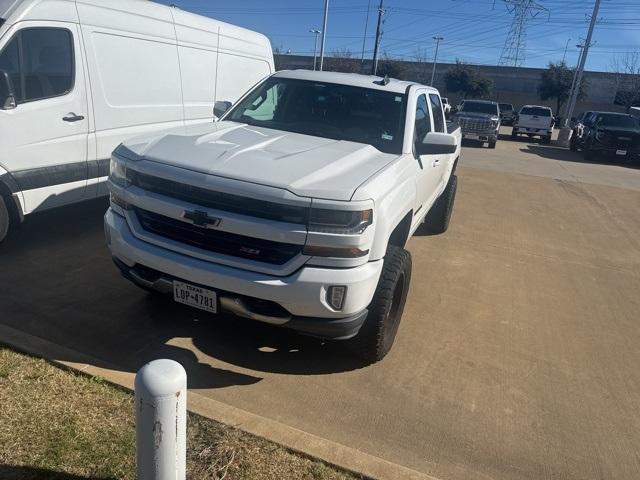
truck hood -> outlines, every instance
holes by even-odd
[[[133,153],[135,157],[218,176],[285,189],[299,196],[346,201],[350,200],[358,187],[370,177],[399,156],[394,154],[386,154],[369,145],[269,129],[230,122],[218,122],[211,124],[169,131],[160,136],[141,138],[128,141],[123,146]]]

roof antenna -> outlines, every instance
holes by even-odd
[[[384,78],[381,79],[377,81],[374,81],[374,83],[380,85],[385,86],[389,84],[390,82],[389,76],[385,74]]]

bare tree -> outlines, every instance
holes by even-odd
[[[614,103],[625,107],[625,111],[629,112],[629,107],[640,104],[640,52],[636,51],[630,51],[613,59],[611,63],[611,70],[614,74],[614,85],[616,93]]]
[[[353,58],[353,53],[344,47],[343,49],[336,49],[332,51],[330,57],[325,58],[324,65],[324,70],[351,73],[359,73],[361,68],[360,61]]]
[[[413,56],[414,61],[420,64],[418,71],[418,77],[416,80],[420,82],[425,83],[429,77],[428,76],[427,62],[431,62],[428,51],[428,49],[422,46],[416,46]]]

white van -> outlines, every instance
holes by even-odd
[[[143,0],[0,0],[0,242],[6,235],[10,223],[21,221],[26,214],[107,194],[106,182],[111,151],[125,139],[152,131],[213,121],[215,103],[233,103],[248,89],[275,70],[269,39],[261,34],[166,6]]]

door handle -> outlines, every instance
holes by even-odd
[[[69,123],[80,121],[85,119],[85,117],[80,115],[76,115],[76,114],[72,112],[68,114],[64,117],[61,119],[66,122],[71,122]]]
[[[439,165],[441,160],[439,159],[435,159],[433,162],[433,167],[435,167]]]

